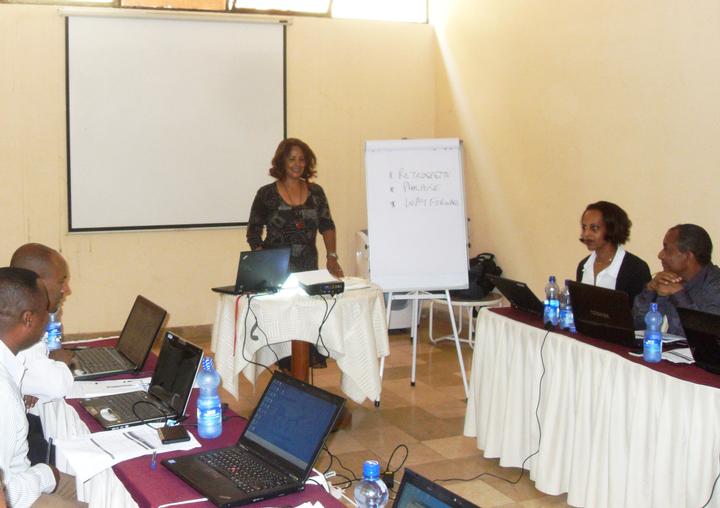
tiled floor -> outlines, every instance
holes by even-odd
[[[466,404],[454,345],[449,341],[433,346],[428,342],[426,325],[424,321],[418,352],[417,377],[416,387],[410,385],[411,345],[408,334],[391,335],[391,354],[386,363],[381,406],[377,409],[369,400],[361,405],[347,402],[353,418],[350,428],[334,432],[328,440],[328,448],[353,474],[360,475],[363,461],[370,458],[378,459],[384,468],[394,448],[403,443],[410,450],[405,465],[432,479],[450,478],[467,479],[486,472],[511,480],[518,480],[520,469],[499,467],[497,460],[484,459],[474,440],[463,436],[463,427]],[[516,485],[491,477],[469,481],[442,482],[449,489],[483,507],[511,508],[566,507],[566,496],[549,496],[539,492],[525,474]],[[225,393],[223,397],[235,411],[244,416],[248,415],[270,376],[265,372],[255,389],[243,378],[240,383],[241,397],[238,401]],[[314,384],[339,394],[339,371],[333,361],[328,361],[328,368],[314,371]],[[315,467],[325,471],[330,461],[329,454],[323,452]],[[463,349],[466,365],[469,370],[472,350],[464,344]],[[399,467],[404,454],[399,450],[390,466],[394,469]],[[344,476],[351,476],[334,460],[331,468]],[[345,492],[352,498],[352,489]],[[436,326],[448,326],[439,321]]]

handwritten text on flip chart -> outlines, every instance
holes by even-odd
[[[388,171],[390,198],[390,207],[395,208],[422,208],[455,207],[460,206],[459,200],[454,197],[450,184],[451,172],[446,170],[411,170],[400,168]]]

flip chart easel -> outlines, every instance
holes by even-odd
[[[450,297],[449,290],[445,290],[444,295],[417,291],[404,294],[395,294],[391,292],[388,295],[388,300],[386,312],[386,321],[389,327],[391,307],[393,300],[412,300],[412,319],[411,330],[412,348],[411,385],[415,387],[416,375],[416,362],[417,344],[419,317],[419,305],[422,300],[439,300],[443,295],[447,304],[450,317],[460,370],[466,397],[469,396],[468,384],[462,355],[457,327]],[[384,372],[384,363],[385,357],[381,358],[380,374],[381,380]],[[378,399],[375,403],[376,408],[380,405],[380,402]]]
[[[465,392],[467,397],[468,387],[449,290],[468,288],[467,224],[465,208],[462,163],[462,145],[459,139],[409,139],[366,142],[365,154],[369,249],[370,279],[389,293],[388,322],[392,299],[412,300],[412,316],[413,358],[411,384],[415,384],[418,315],[421,300],[442,298],[439,294],[429,294],[430,291],[444,292],[451,320]],[[380,371],[382,376],[384,365],[383,358]]]

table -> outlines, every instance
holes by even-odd
[[[486,457],[499,458],[502,466],[520,467],[526,457],[537,450],[540,437],[535,413],[538,402],[539,381],[545,367],[538,413],[542,434],[538,453],[527,462],[526,467],[539,490],[554,495],[567,492],[567,503],[574,506],[603,507],[701,507],[707,500],[720,467],[720,378],[693,365],[677,365],[666,362],[650,365],[630,356],[627,348],[577,335],[544,331],[541,321],[511,309],[483,309],[478,316],[464,435],[476,437],[478,447]],[[720,492],[716,492],[709,506],[720,507]]]
[[[240,373],[254,383],[262,368],[250,362],[269,365],[291,354],[291,341],[300,340],[316,344],[321,353],[329,352],[342,372],[341,385],[342,392],[358,404],[366,399],[379,400],[381,391],[379,359],[390,354],[382,290],[372,284],[369,288],[348,290],[334,297],[309,296],[299,289],[287,289],[271,295],[253,296],[219,295],[212,335],[211,347],[215,354],[216,367],[222,378],[223,388],[238,398],[238,378]],[[318,342],[318,329],[326,316],[326,320],[322,327],[322,340]]]
[[[162,466],[159,462],[170,457],[200,452],[200,448],[188,451],[170,452],[158,455],[158,465],[156,470],[150,469],[150,456],[144,456],[123,462],[95,476],[78,489],[79,496],[93,508],[124,508],[172,506],[183,501],[203,498],[200,494]],[[98,422],[85,411],[76,400],[58,400],[44,405],[39,409],[46,435],[59,438],[71,437],[103,430]],[[202,445],[202,450],[224,447],[236,443],[247,422],[239,417],[231,418],[223,422],[223,433],[218,439],[210,440],[201,439],[192,425],[196,422],[195,411],[198,390],[194,390],[188,405],[188,419],[184,422]],[[306,501],[319,501],[327,508],[343,508],[343,505],[319,486],[309,485],[304,491],[282,497],[284,505],[296,506]],[[145,365],[146,372],[140,373],[137,377],[147,377],[154,367],[157,357],[151,353]],[[277,505],[277,498],[247,506],[255,508]],[[208,502],[195,502],[191,506],[204,508],[215,506]],[[66,464],[58,464],[59,470],[66,470]]]

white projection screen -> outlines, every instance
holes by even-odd
[[[79,16],[67,17],[67,103],[69,231],[90,231],[229,226],[246,224],[256,189],[272,180],[267,173],[277,144],[285,137],[285,24],[276,23]]]

